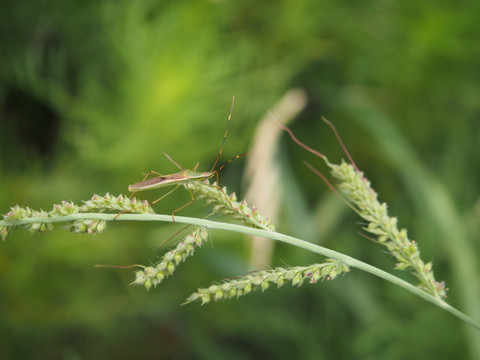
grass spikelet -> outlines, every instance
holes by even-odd
[[[291,282],[292,286],[300,286],[306,281],[312,284],[322,280],[332,280],[344,273],[349,272],[349,266],[337,260],[327,259],[326,263],[315,264],[305,267],[301,267],[283,268],[279,267],[273,270],[266,270],[250,273],[236,279],[224,281],[223,283],[213,285],[207,288],[199,289],[188,298],[186,299],[185,304],[201,299],[202,305],[210,302],[211,300],[218,301],[226,299],[238,298],[251,292],[258,289],[264,291],[269,288],[272,284],[279,288],[287,282]]]
[[[241,221],[248,226],[270,231],[275,231],[275,226],[268,219],[262,216],[256,207],[250,208],[245,200],[238,202],[235,193],[228,195],[225,187],[221,190],[216,183],[211,184],[198,182],[193,182],[185,185],[195,198],[203,200],[208,204],[214,205],[212,213],[218,215],[225,215]]]
[[[148,290],[153,286],[155,287],[174,272],[180,263],[184,262],[188,257],[192,256],[196,247],[201,247],[204,242],[208,240],[208,230],[204,227],[199,227],[191,233],[173,249],[166,253],[158,263],[153,266],[143,268],[135,273],[135,280],[131,283],[134,285],[143,285]]]
[[[40,220],[38,222],[22,225],[31,233],[37,232],[44,233],[53,231],[53,224],[46,222],[41,221],[49,217],[49,213],[43,210],[34,210],[28,207],[23,208],[17,205],[12,207],[10,211],[6,214],[2,216],[5,221],[15,221],[22,220],[30,218],[36,218]],[[5,240],[7,235],[16,227],[14,226],[3,226],[0,230],[2,235],[2,239]]]
[[[28,207],[23,208],[17,205],[11,208],[9,212],[3,216],[3,220],[8,221],[15,221],[27,219],[32,219],[39,220],[32,223],[21,225],[32,233],[38,232],[43,233],[49,232],[54,230],[54,224],[48,221],[49,217],[67,216],[77,214],[95,212],[103,213],[104,212],[115,213],[119,211],[126,211],[143,214],[154,214],[153,210],[148,204],[148,202],[135,199],[131,199],[122,195],[117,196],[113,196],[108,193],[105,196],[93,195],[91,199],[85,202],[80,206],[72,202],[64,201],[60,204],[54,204],[52,210],[48,212],[43,210],[33,210]],[[102,220],[83,220],[68,221],[65,226],[66,229],[75,233],[83,233],[96,234],[102,232],[106,229],[106,221]],[[7,226],[0,226],[0,235],[4,241],[7,236],[16,226]]]
[[[80,212],[85,213],[93,211],[106,212],[111,212],[122,211],[134,213],[147,214],[154,214],[154,211],[147,201],[134,198],[130,198],[122,195],[113,196],[108,193],[105,196],[93,195],[91,199],[87,201],[79,208]]]

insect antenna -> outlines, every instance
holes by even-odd
[[[231,118],[233,110],[235,97],[233,95],[232,100],[232,102],[230,111],[227,119],[227,123],[224,135],[222,142],[221,147],[218,154],[214,164],[213,165],[210,171],[211,172],[213,172],[220,158],[226,139],[228,131],[229,125]]]
[[[216,170],[215,170],[217,182],[217,185],[220,186],[219,179],[219,173],[220,171],[234,160],[244,156],[246,156],[248,155],[248,151],[247,153],[245,153],[238,155],[235,156],[224,163]]]
[[[248,155],[248,151],[247,153],[240,154],[233,157],[221,165],[216,171],[218,172],[220,171],[234,160],[244,156],[246,156]]]

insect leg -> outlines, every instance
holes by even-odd
[[[154,201],[149,204],[152,205],[153,205],[160,201],[175,191],[179,186],[178,184],[177,184],[174,189],[171,190],[167,193]]]
[[[175,188],[171,190],[170,191],[154,201],[146,205],[139,206],[132,209],[126,210],[120,212],[115,216],[113,220],[116,220],[121,214],[128,213],[146,206],[151,206],[155,204],[163,199],[169,195],[177,189],[179,185],[177,184]],[[133,196],[135,192],[133,192],[132,195]]]
[[[191,201],[190,201],[184,205],[177,209],[172,212],[172,221],[175,222],[174,217],[175,213],[183,209],[194,202],[195,200],[194,196],[193,195],[188,187],[187,188],[187,189],[190,195],[191,199]],[[178,185],[177,186],[178,188]]]

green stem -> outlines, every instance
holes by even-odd
[[[175,222],[179,223],[204,226],[209,228],[236,232],[250,235],[259,236],[287,243],[319,254],[334,259],[338,260],[350,266],[369,273],[399,286],[409,291],[427,301],[432,303],[449,312],[467,323],[475,329],[480,330],[480,325],[472,319],[442,300],[431,295],[409,283],[399,278],[373,266],[346,255],[294,237],[275,232],[252,228],[241,225],[180,216],[175,216]],[[18,226],[31,223],[46,222],[55,223],[86,219],[97,220],[113,220],[116,214],[89,213],[83,213],[66,216],[61,216],[45,218],[31,218],[15,221],[0,221],[0,226]],[[123,214],[116,219],[118,221],[155,221],[172,222],[172,216],[157,214],[153,215],[147,214]]]

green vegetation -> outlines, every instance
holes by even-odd
[[[248,151],[258,120],[292,87],[304,88],[310,102],[291,127],[303,142],[321,151],[335,164],[343,155],[335,138],[321,120],[321,115],[334,122],[358,165],[404,228],[416,240],[426,265],[432,260],[436,276],[451,287],[446,301],[478,321],[480,317],[479,247],[480,161],[478,157],[479,67],[478,2],[374,2],[281,1],[274,3],[244,2],[84,1],[80,3],[36,0],[27,6],[18,1],[6,0],[0,13],[0,179],[0,213],[7,213],[11,206],[51,209],[51,204],[66,200],[78,203],[96,193],[123,193],[149,169],[169,174],[178,171],[162,154],[167,151],[182,167],[208,171],[219,151],[232,94],[237,98],[222,159]],[[126,265],[158,261],[165,251],[156,247],[181,229],[182,225],[117,221],[99,235],[58,232],[31,235],[21,230],[10,233],[0,252],[0,358],[116,358],[286,358],[327,359],[480,358],[480,335],[465,323],[399,288],[356,270],[336,280],[298,289],[286,286],[228,301],[179,306],[197,287],[247,272],[251,246],[236,234],[211,230],[211,240],[169,279],[147,293],[140,287],[131,287],[132,270],[94,268],[95,264]],[[325,165],[290,141],[281,141],[275,160],[281,170],[277,230],[340,252],[410,280],[409,274],[393,270],[396,261],[378,251],[377,245],[358,234],[358,218],[301,162],[306,160],[325,173]],[[318,255],[277,243],[269,266],[287,268],[323,262]],[[242,160],[236,160],[220,173],[220,183],[241,194]],[[167,215],[191,198],[179,190],[155,205],[155,212]],[[178,215],[201,217],[209,212],[194,202]],[[152,201],[164,194],[160,191],[141,198]]]

